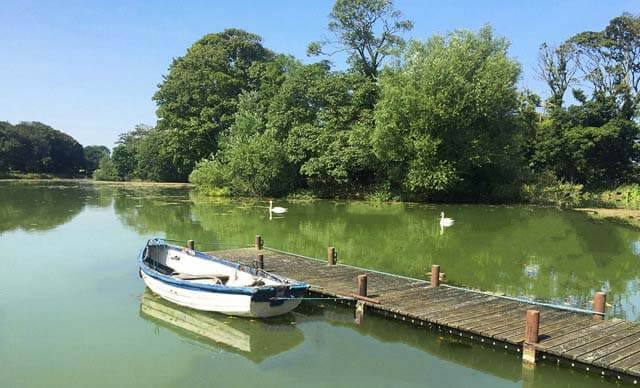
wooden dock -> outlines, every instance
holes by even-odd
[[[364,310],[415,325],[421,326],[518,352],[523,353],[523,360],[532,363],[538,361],[562,364],[613,379],[635,384],[640,381],[640,325],[618,319],[606,319],[588,312],[572,311],[548,305],[531,304],[525,301],[439,284],[438,269],[435,265],[431,281],[415,279],[335,263],[335,250],[329,247],[327,260],[316,259],[262,247],[261,238],[255,248],[214,251],[209,254],[235,261],[248,266],[263,266],[266,271],[311,284],[310,295],[325,298],[337,298],[337,302],[356,306],[356,319],[363,319]],[[594,310],[604,309],[604,294],[594,300]]]

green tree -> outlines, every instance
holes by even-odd
[[[583,74],[583,79],[591,84],[595,96],[602,98],[610,98],[616,101],[619,113],[623,119],[631,119],[637,115],[640,88],[640,17],[625,13],[620,16],[612,19],[603,31],[588,31],[577,34],[568,40],[568,44],[572,44],[578,55],[577,63]]]
[[[242,195],[283,195],[291,191],[294,187],[296,174],[287,161],[285,150],[280,141],[275,137],[275,130],[267,130],[264,103],[257,90],[240,95],[239,108],[235,116],[235,121],[226,135],[222,137],[220,144],[220,150],[214,158],[201,161],[190,175],[190,181],[199,187],[207,189],[216,189],[215,193],[225,193],[229,192]]]
[[[94,180],[105,181],[113,181],[122,180],[118,177],[117,172],[111,159],[110,156],[105,156],[99,161],[98,166],[93,172],[92,176]]]
[[[121,180],[129,180],[136,177],[136,169],[138,165],[138,157],[140,144],[147,135],[151,132],[152,128],[143,124],[139,124],[131,131],[121,134],[114,149],[111,157],[111,161],[116,174]]]
[[[561,45],[569,52],[567,62],[571,61],[579,70],[583,86],[588,85],[593,92],[589,98],[580,88],[572,91],[578,103],[563,109],[560,104],[551,104],[547,110],[547,116],[536,132],[530,163],[538,174],[553,173],[558,179],[584,185],[591,190],[620,184],[629,180],[640,156],[638,148],[639,128],[633,120],[637,116],[640,86],[640,18],[626,13],[611,20],[605,30],[580,32]],[[563,89],[551,84],[552,99],[556,98]],[[547,67],[554,68],[561,74],[562,66],[559,60]]]
[[[97,169],[99,164],[102,159],[106,157],[110,157],[111,151],[106,146],[98,145],[92,145],[88,146],[85,146],[83,150],[86,161],[86,170],[90,173]]]
[[[178,173],[177,168],[173,163],[174,158],[170,150],[166,133],[155,128],[150,128],[135,145],[135,167],[133,172],[133,176],[138,179],[155,181],[182,181],[183,177]]]
[[[23,136],[8,122],[0,122],[0,171],[26,171],[27,162],[31,153],[31,145],[27,138]]]
[[[185,55],[174,60],[153,98],[157,102],[158,129],[164,133],[167,156],[172,154],[172,163],[180,179],[186,179],[197,161],[217,151],[219,137],[232,123],[237,107],[238,96],[243,90],[253,88],[256,82],[252,77],[251,68],[255,64],[272,60],[274,56],[271,52],[263,47],[259,36],[237,29],[228,29],[220,33],[206,35],[191,46]]]
[[[345,52],[349,54],[348,60],[352,68],[373,79],[377,78],[379,70],[385,58],[389,56],[398,54],[404,43],[400,34],[413,29],[412,21],[402,19],[401,12],[394,9],[391,0],[337,0],[329,16],[330,18],[328,29],[334,34],[334,38],[311,43],[308,47],[307,51],[309,55],[331,55],[341,52]]]
[[[12,125],[6,122],[0,122],[0,169],[34,173],[48,173],[66,175],[76,175],[85,164],[85,160],[82,146],[72,137],[47,125],[37,122],[22,122],[16,125]]]
[[[273,129],[278,136],[286,140],[287,158],[294,165],[305,180],[305,185],[321,193],[327,194],[339,191],[351,191],[373,181],[377,161],[371,150],[370,143],[370,132],[373,127],[373,108],[377,87],[368,77],[354,73],[331,72],[327,64],[322,63],[295,68],[290,74],[270,106],[268,117],[268,126]]]
[[[539,49],[538,58],[538,75],[547,85],[551,92],[548,102],[551,107],[560,107],[562,106],[565,93],[568,88],[577,81],[576,76],[577,69],[575,59],[575,51],[572,45],[566,43],[556,47],[550,47],[547,43],[543,43]]]
[[[640,157],[640,149],[637,143],[640,129],[636,123],[616,116],[616,105],[609,99],[597,99],[563,109],[556,109],[540,126],[535,138],[532,162],[535,169],[541,172],[550,171],[563,180],[583,184],[590,189],[614,186],[622,183],[628,179]]]
[[[384,162],[389,181],[395,186],[399,186],[414,198],[424,199],[445,192],[462,194],[477,199],[497,189],[499,185],[507,183],[512,179],[501,168],[516,163],[521,149],[519,142],[521,131],[516,113],[520,103],[515,84],[521,71],[519,65],[507,56],[508,41],[494,37],[490,27],[484,27],[477,33],[457,31],[446,36],[434,36],[425,43],[413,42],[405,55],[403,65],[383,73],[380,78],[381,96],[375,111],[376,127],[373,138],[373,147],[379,158]]]

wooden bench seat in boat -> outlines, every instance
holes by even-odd
[[[229,279],[229,275],[217,274],[193,274],[179,273],[175,273],[170,276],[182,280],[213,280],[217,283],[221,284],[225,284]]]

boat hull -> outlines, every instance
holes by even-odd
[[[285,314],[296,308],[301,302],[300,298],[280,301],[277,304],[270,301],[259,301],[252,295],[221,293],[210,291],[186,289],[169,284],[156,279],[148,275],[141,271],[141,275],[144,282],[149,289],[164,299],[179,305],[199,310],[217,312],[224,314],[243,317],[266,318]]]

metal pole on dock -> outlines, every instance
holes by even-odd
[[[327,250],[327,262],[328,266],[332,266],[336,264],[337,260],[337,253],[335,247],[330,246]]]
[[[187,248],[191,250],[195,250],[195,245],[194,240],[188,240],[187,243]]]
[[[255,261],[255,268],[260,269],[264,269],[264,255],[262,254],[258,254]]]
[[[434,265],[436,264],[432,265],[431,274],[431,287],[438,287],[440,284],[440,265]]]
[[[264,244],[264,240],[262,239],[261,235],[256,235],[255,238],[255,248],[259,250],[260,250],[263,248]]]
[[[523,347],[523,363],[534,364],[536,363],[536,349],[535,344],[537,344],[539,339],[539,326],[540,312],[537,310],[529,309],[526,314],[525,335]]]
[[[602,292],[596,292],[594,296],[593,303],[593,311],[604,314],[606,309],[606,293]],[[594,320],[603,320],[605,316],[598,314],[594,314],[593,317]]]

